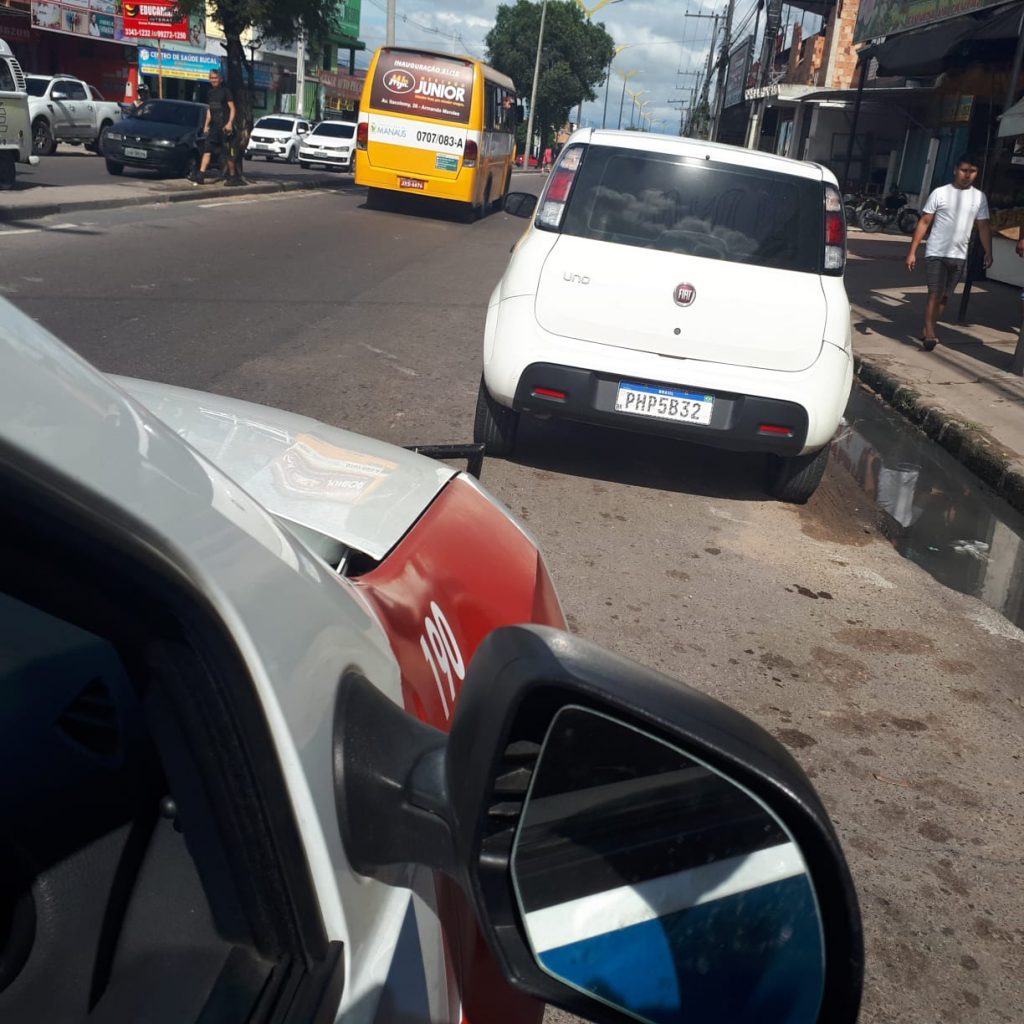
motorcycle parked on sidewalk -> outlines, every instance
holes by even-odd
[[[899,189],[894,189],[881,199],[874,197],[867,198],[857,208],[857,222],[862,230],[871,233],[878,232],[895,223],[900,230],[908,234],[913,234],[920,218],[920,212],[908,206],[907,194]]]

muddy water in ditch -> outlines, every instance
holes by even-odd
[[[990,492],[955,460],[869,393],[856,386],[847,408],[845,422],[832,448],[832,458],[853,474],[876,509],[879,528],[902,555],[918,564],[943,584],[981,599],[1016,625],[1024,627],[1024,518]]]

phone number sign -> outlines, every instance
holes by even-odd
[[[188,42],[190,38],[189,18],[178,11],[175,0],[149,0],[145,3],[123,3],[124,29],[124,37],[130,39],[146,39]]]

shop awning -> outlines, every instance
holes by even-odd
[[[999,118],[998,137],[1006,137],[1024,135],[1024,98],[1012,106],[1003,114]]]
[[[938,23],[925,28],[898,34],[859,51],[863,60],[874,56],[878,61],[878,74],[882,76],[930,77],[977,59],[998,59],[1005,48],[1007,57],[1011,54],[1020,30],[1024,4],[1018,1],[1004,6],[988,9]]]

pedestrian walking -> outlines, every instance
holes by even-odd
[[[957,160],[952,183],[934,190],[928,197],[911,241],[906,266],[912,272],[916,266],[918,248],[929,230],[925,253],[926,276],[928,292],[921,341],[925,351],[932,351],[937,344],[936,323],[943,316],[947,302],[963,273],[972,229],[976,222],[984,254],[984,268],[992,264],[992,240],[988,202],[984,194],[974,186],[979,170],[977,159],[965,154]]]
[[[136,116],[150,97],[149,87],[144,82],[140,82],[137,87],[135,99],[130,103],[123,106],[123,113],[126,118]]]
[[[218,157],[219,166],[226,168],[226,186],[236,186],[244,184],[237,173],[238,137],[236,126],[237,107],[231,91],[224,85],[223,76],[219,70],[214,69],[209,72],[210,89],[207,99],[207,110],[204,128],[206,140],[200,166],[193,180],[195,184],[201,185],[205,183],[205,177],[214,156]]]

